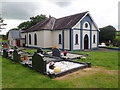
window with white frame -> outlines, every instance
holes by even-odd
[[[75,37],[75,44],[78,44],[78,34],[76,34]]]
[[[95,35],[93,35],[93,43],[95,43]]]
[[[34,37],[34,44],[37,45],[37,36],[35,32]]]
[[[62,36],[63,35],[59,34],[59,44],[62,44]]]
[[[31,46],[31,34],[29,34],[29,43]]]

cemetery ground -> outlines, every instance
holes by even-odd
[[[86,51],[88,52],[80,51],[71,51],[71,52],[83,54],[89,54],[89,56],[87,56],[87,60],[84,60],[76,59],[76,61],[85,62],[90,62],[92,63],[92,67],[90,68],[88,68],[71,73],[61,77],[58,77],[54,79],[50,79],[48,76],[40,74],[40,73],[33,70],[18,63],[19,64],[15,64],[11,61],[5,58],[2,58],[2,88],[118,88],[118,70],[119,72],[118,65],[118,52],[116,51]],[[32,53],[36,51],[36,49],[35,49],[24,50]]]

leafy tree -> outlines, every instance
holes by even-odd
[[[3,23],[4,21],[2,17],[0,17],[0,33],[1,31],[2,30],[6,28],[1,27],[7,25],[7,24]]]
[[[30,17],[31,23],[31,25],[34,25],[43,20],[47,18],[46,15],[41,15],[43,14],[39,15],[38,15],[34,17]]]
[[[23,22],[20,24],[19,24],[18,28],[19,30],[23,30],[27,29],[41,21],[47,18],[46,15],[41,15],[43,14],[39,15],[38,15],[34,17],[30,17],[30,21]]]
[[[109,41],[110,39],[112,43],[115,38],[116,34],[116,29],[112,26],[110,25],[102,28],[100,28],[100,43],[103,42],[108,43]]]
[[[23,23],[19,24],[18,29],[21,30],[27,29],[32,26],[30,21],[25,21],[27,22],[21,22]]]

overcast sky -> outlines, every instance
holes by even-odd
[[[119,0],[4,0],[0,1],[0,13],[4,19],[5,21],[3,22],[7,24],[5,31],[0,32],[0,34],[4,34],[9,30],[13,28],[15,28],[21,23],[24,21],[30,20],[29,19],[30,17],[35,16],[40,14],[44,14],[48,17],[50,15],[56,18],[58,18],[70,15],[87,11],[89,11],[99,28],[110,25],[114,26],[117,30],[118,28],[118,4]]]

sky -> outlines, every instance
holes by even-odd
[[[118,4],[119,0],[0,0],[0,15],[3,17],[4,21],[7,25],[8,26],[3,26],[7,29],[3,29],[1,33],[0,31],[0,34],[6,34],[6,32],[13,28],[15,28],[21,23],[25,21],[29,20],[30,17],[36,16],[42,14],[46,15],[47,17],[50,15],[56,18],[60,18],[62,17],[71,15],[87,11],[89,11],[98,27],[99,28],[101,28],[110,25],[114,26],[118,31]]]

